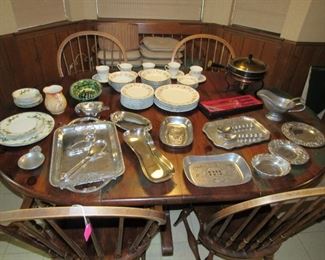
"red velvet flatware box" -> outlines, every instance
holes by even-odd
[[[247,111],[259,109],[263,107],[263,102],[251,95],[241,95],[239,96],[222,98],[211,100],[202,101],[198,104],[201,110],[208,118],[215,118],[220,116],[229,115],[233,114],[240,113]]]

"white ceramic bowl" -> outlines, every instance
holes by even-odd
[[[17,90],[12,93],[12,97],[13,97],[15,103],[18,104],[28,105],[29,104],[36,103],[41,97],[40,91],[38,89],[34,88],[23,88]]]
[[[114,72],[109,74],[108,81],[111,86],[118,92],[120,92],[122,87],[127,84],[130,83],[135,82],[138,75],[136,72],[132,71],[117,71],[119,72]]]
[[[178,76],[177,78],[177,82],[180,84],[186,85],[192,87],[192,88],[196,88],[198,87],[198,83],[199,83],[197,78],[193,76],[187,74],[187,75]]]

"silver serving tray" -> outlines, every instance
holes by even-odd
[[[143,172],[146,178],[150,181],[156,183],[163,182],[169,180],[173,175],[175,171],[173,166],[171,162],[157,150],[156,146],[155,146],[150,134],[145,129],[141,128],[126,131],[123,135],[124,140],[134,152],[138,158]]]
[[[179,116],[169,116],[164,119],[165,120],[161,123],[159,135],[161,142],[168,146],[181,148],[190,145],[193,141],[193,127],[191,122],[188,118]]]
[[[307,163],[310,157],[306,150],[302,147],[288,140],[282,139],[276,139],[269,142],[268,147],[270,153],[277,155],[283,158],[293,165],[301,165]]]
[[[207,136],[214,144],[215,146],[220,147],[226,149],[231,149],[248,145],[261,142],[270,139],[270,132],[261,124],[253,118],[244,116],[226,119],[212,121],[206,123],[203,127],[203,131]],[[221,129],[225,129],[226,127],[230,127],[230,131],[227,131],[227,133],[223,133]]]
[[[225,153],[227,154],[204,156],[186,156],[183,161],[183,168],[186,176],[189,181],[196,186],[203,187],[221,187],[238,185],[243,184],[250,181],[252,177],[251,170],[244,158],[239,155],[235,153]]]
[[[120,128],[124,130],[131,130],[137,128],[144,128],[148,131],[152,129],[152,125],[150,120],[138,114],[130,112],[124,111],[116,111],[110,115],[110,118],[113,123]]]
[[[124,173],[125,169],[124,162],[116,128],[112,122],[106,121],[97,121],[96,122],[73,124],[64,126],[57,129],[54,133],[53,139],[51,161],[49,178],[50,184],[56,187],[82,193],[93,192],[98,190]],[[91,158],[89,162],[82,167],[70,178],[64,180],[65,173],[87,156],[89,149],[94,142],[100,139],[105,140],[107,144],[105,150],[101,153]]]
[[[312,126],[301,122],[287,122],[282,125],[281,129],[284,135],[291,141],[295,143],[306,147],[315,148],[321,147],[325,145],[325,138],[324,136],[319,130]]]

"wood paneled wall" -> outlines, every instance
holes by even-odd
[[[147,35],[168,35],[174,37],[182,37],[188,35],[199,33],[209,33],[218,35],[226,39],[234,47],[237,56],[246,56],[250,54],[266,63],[268,67],[268,71],[265,80],[266,87],[276,87],[287,91],[294,96],[298,96],[301,94],[308,72],[310,66],[313,65],[325,66],[325,43],[299,43],[287,41],[274,36],[263,33],[248,31],[242,28],[235,28],[213,24],[176,22],[170,22],[136,21],[139,27],[140,36]],[[96,21],[80,21],[82,22],[61,23],[43,27],[31,29],[26,31],[8,35],[0,36],[0,100],[3,101],[11,100],[11,92],[16,89],[24,87],[36,87],[40,89],[45,85],[54,83],[59,80],[56,64],[56,52],[61,41],[68,35],[77,31],[92,29],[96,28]],[[6,102],[2,102],[3,107]]]

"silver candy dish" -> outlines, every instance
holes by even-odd
[[[110,115],[110,118],[113,123],[120,128],[124,130],[131,130],[137,128],[143,128],[147,130],[148,131],[152,129],[152,125],[149,119],[146,118],[138,114],[130,112],[124,111],[116,111]]]
[[[40,146],[36,146],[29,150],[29,152],[20,157],[18,161],[18,165],[21,169],[28,170],[32,170],[37,168],[41,166],[43,163],[45,159],[45,158],[44,154],[43,154]]]
[[[211,121],[206,123],[203,127],[203,131],[207,136],[211,140],[215,146],[220,147],[226,149],[231,149],[248,145],[261,142],[270,139],[270,132],[261,124],[253,118],[244,116],[226,119]]]
[[[323,134],[319,130],[312,126],[301,122],[287,122],[282,125],[281,129],[283,134],[290,140],[295,143],[306,147],[312,148],[316,148],[321,147],[325,145],[325,138]]]
[[[297,97],[292,99],[287,99],[283,97],[279,96],[275,94],[272,91],[264,89],[257,92],[257,96],[261,98],[263,100],[265,107],[270,111],[266,114],[266,118],[272,121],[281,121],[283,117],[282,114],[286,112],[300,112],[304,110],[305,106],[302,102],[300,98],[301,97]]]
[[[291,167],[289,162],[281,157],[273,154],[264,153],[266,154],[261,154],[255,155],[252,159],[252,165],[256,172],[262,177],[279,177],[287,175],[291,170]]]
[[[179,116],[169,116],[165,118],[165,120],[161,123],[159,135],[161,142],[168,146],[181,148],[190,145],[193,141],[193,127],[191,122],[188,118]]]
[[[172,177],[175,172],[174,168],[171,162],[164,156],[158,151],[149,133],[143,128],[139,128],[135,129],[126,131],[123,135],[124,140],[134,152],[138,158],[140,162],[141,167],[144,174],[147,179],[152,182],[157,183],[163,182],[168,180]]]
[[[268,147],[270,153],[277,155],[283,158],[293,165],[301,165],[306,163],[309,159],[309,155],[306,150],[302,147],[290,141],[282,139],[276,139],[269,142]]]
[[[109,110],[109,108],[108,106],[104,106],[103,102],[99,101],[95,101],[93,102],[82,102],[76,105],[75,108],[75,112],[78,114],[82,114],[86,116],[96,117],[100,112],[107,110]]]
[[[99,190],[113,180],[117,178],[124,173],[125,168],[121,149],[115,125],[111,122],[107,121],[102,121],[92,118],[82,118],[79,120],[74,120],[72,124],[66,125],[56,129],[53,137],[52,152],[49,179],[51,185],[63,189],[67,189],[75,192],[84,193],[93,192]],[[98,141],[105,143],[103,150],[93,155],[91,150]],[[78,164],[80,166],[71,173],[71,169]],[[86,122],[86,120],[93,120],[94,122]]]
[[[235,153],[226,153],[226,154],[206,156],[186,156],[183,161],[183,166],[185,174],[187,178],[190,182],[196,186],[203,187],[221,187],[237,185],[243,184],[250,181],[252,177],[251,170],[244,158],[239,155]]]

